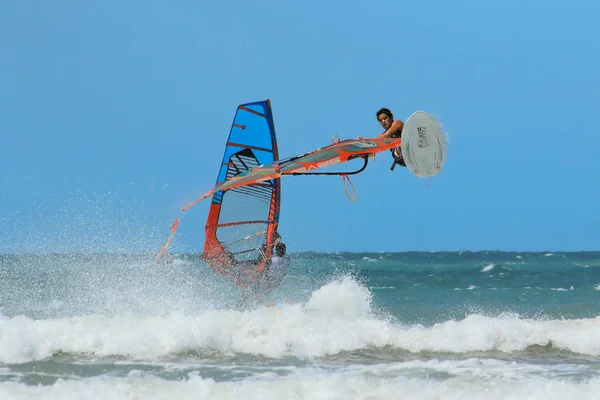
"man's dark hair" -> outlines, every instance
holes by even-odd
[[[392,119],[393,119],[393,115],[391,111],[389,109],[385,108],[381,108],[381,109],[377,111],[376,116],[378,120],[380,114],[384,114],[388,116]]]
[[[285,256],[286,252],[286,245],[282,242],[281,242],[276,245],[276,254],[278,257],[282,257]]]

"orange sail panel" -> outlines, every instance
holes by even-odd
[[[210,266],[237,285],[244,288],[258,278],[264,267],[264,259],[270,259],[279,217],[281,188],[279,177],[275,175],[263,179],[259,182],[249,182],[245,185],[238,185],[230,190],[214,190],[202,198],[213,196],[205,228],[206,236],[204,247],[204,257]],[[231,182],[235,182],[241,176],[246,176],[249,171],[259,169],[261,165],[272,164],[278,160],[278,151],[270,101],[266,100],[238,106],[226,145],[216,184],[217,188]]]

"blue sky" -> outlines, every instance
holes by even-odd
[[[172,219],[181,216],[180,207],[212,188],[237,104],[271,98],[281,158],[330,144],[333,133],[343,138],[370,137],[382,131],[373,113],[385,105],[404,121],[415,110],[424,110],[439,118],[448,136],[448,155],[444,171],[436,178],[417,179],[402,168],[390,173],[388,157],[380,157],[352,180],[357,190],[356,202],[347,201],[340,177],[286,177],[282,183],[281,231],[291,251],[519,250],[598,250],[600,241],[600,185],[598,159],[600,135],[596,127],[600,102],[600,35],[598,2],[509,1],[501,2],[461,1],[457,2],[341,1],[191,2],[119,1],[59,2],[12,1],[0,3],[0,151],[0,252],[123,251],[155,251],[165,242]],[[207,201],[184,214],[174,249],[202,250]]]

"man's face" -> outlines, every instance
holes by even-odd
[[[391,117],[386,114],[383,113],[378,116],[378,120],[383,128],[386,130],[390,128],[391,126],[393,121]]]

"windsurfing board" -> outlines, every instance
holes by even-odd
[[[404,125],[402,132],[402,142],[401,146],[402,154],[407,167],[411,173],[420,178],[426,177],[430,177],[438,175],[444,164],[446,156],[446,141],[444,133],[440,124],[434,117],[423,111],[417,111],[410,116]]]

